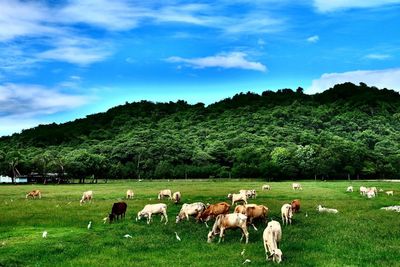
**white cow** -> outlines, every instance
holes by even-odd
[[[239,194],[243,194],[246,195],[247,198],[256,198],[256,190],[254,189],[250,190],[241,190],[240,189]]]
[[[353,192],[353,186],[348,186],[346,190],[346,192]]]
[[[262,190],[271,190],[271,186],[267,184],[266,184],[262,186]]]
[[[286,225],[291,224],[293,214],[292,207],[290,204],[284,204],[281,208],[281,215],[283,224],[284,226],[286,222]]]
[[[300,183],[293,183],[292,186],[293,190],[298,190],[298,189],[302,190],[302,187]]]
[[[364,186],[360,186],[360,190],[359,188],[360,192],[361,195],[366,195],[366,194],[368,190],[368,188]]]
[[[91,202],[91,201],[93,197],[93,191],[91,190],[89,191],[85,191],[82,196],[82,199],[80,201],[80,205],[81,205],[87,201]]]
[[[375,193],[374,189],[370,188],[367,192],[366,194],[368,198],[374,198],[376,195],[376,191]]]
[[[183,204],[179,213],[176,217],[176,223],[186,218],[187,221],[189,221],[189,216],[196,216],[200,213],[204,211],[206,208],[205,204],[201,202],[198,202],[189,204],[185,203]]]
[[[317,211],[323,213],[321,212],[334,213],[334,214],[338,213],[338,210],[336,209],[321,207],[323,206],[319,205],[318,204]]]
[[[132,199],[134,197],[134,193],[133,190],[129,190],[131,189],[127,190],[126,194],[126,198],[128,199]]]
[[[162,199],[166,197],[171,200],[172,198],[172,193],[170,189],[163,189],[165,190],[161,190],[158,195],[158,198],[159,200]]]
[[[217,235],[219,234],[219,241],[220,243],[224,236],[224,231],[227,229],[234,229],[239,228],[243,231],[242,232],[241,242],[244,236],[246,240],[246,245],[248,242],[249,234],[247,230],[247,216],[243,214],[239,213],[232,213],[230,214],[222,214],[218,215],[212,229],[213,230],[208,233],[208,243],[211,243],[213,238]]]
[[[247,195],[245,194],[237,194],[233,193],[235,194],[228,194],[228,198],[232,200],[232,205],[233,205],[237,202],[245,202],[243,203],[247,204]]]
[[[267,260],[271,259],[271,257],[274,262],[280,263],[282,260],[282,252],[278,247],[278,245],[281,240],[282,236],[282,232],[280,223],[276,221],[270,221],[265,229],[263,233],[263,241]],[[268,251],[270,255],[268,257]]]
[[[167,205],[163,203],[159,203],[157,204],[149,204],[145,206],[142,210],[138,212],[136,219],[136,221],[137,221],[143,218],[147,218],[147,224],[149,224],[152,219],[152,215],[155,214],[161,214],[161,223],[165,217],[166,222],[164,223],[167,224],[168,222],[167,209]]]

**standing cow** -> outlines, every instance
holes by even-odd
[[[112,209],[111,214],[110,212],[109,216],[110,224],[114,219],[118,220],[120,216],[120,218],[125,218],[125,214],[127,209],[127,204],[124,202],[116,202],[118,203],[114,203]]]

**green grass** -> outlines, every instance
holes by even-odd
[[[247,180],[241,181],[181,181],[125,182],[91,185],[34,185],[0,186],[0,266],[239,266],[247,257],[252,261],[249,266],[275,265],[266,261],[262,240],[263,225],[259,224],[259,231],[250,228],[250,244],[239,243],[240,231],[227,231],[225,241],[219,245],[216,238],[213,244],[206,243],[208,230],[203,224],[197,224],[193,221],[175,224],[175,217],[181,207],[166,200],[170,222],[166,225],[159,223],[160,217],[156,216],[152,224],[147,225],[145,220],[134,222],[135,214],[146,204],[158,202],[156,195],[160,189],[169,188],[173,191],[181,191],[183,202],[194,202],[199,201],[213,203],[226,200],[226,194],[243,189],[257,188],[258,197],[250,203],[264,204],[270,208],[269,218],[279,219],[281,205],[299,197],[302,203],[301,212],[295,215],[293,225],[283,227],[283,238],[281,245],[284,257],[282,265],[289,266],[400,266],[400,213],[379,210],[384,206],[400,204],[400,183],[380,182],[352,182],[357,190],[361,184],[396,191],[393,197],[381,193],[376,199],[367,199],[356,193],[344,193],[349,182],[302,182],[304,191],[293,192],[290,182],[271,183],[272,191],[260,191],[262,182]],[[127,200],[128,210],[126,220],[111,224],[103,224],[102,220],[111,209],[112,203],[123,198],[128,188],[134,189],[135,195],[134,200]],[[94,203],[79,206],[80,194],[86,190],[94,190]],[[339,214],[318,214],[315,209],[318,204],[339,209]],[[33,189],[41,189],[43,196],[40,200],[25,200],[25,193]],[[42,235],[43,230],[48,231],[48,238],[43,240]],[[175,240],[175,230],[180,235],[182,242]],[[92,229],[86,229],[88,221],[92,221]],[[132,235],[132,239],[123,238],[126,233]],[[239,254],[246,247],[245,258]]]

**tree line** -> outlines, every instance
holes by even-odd
[[[0,174],[14,176],[31,173],[60,173],[69,178],[78,178],[82,183],[85,178],[141,179],[202,178],[214,177],[219,178],[263,178],[272,180],[295,179],[346,179],[369,178],[398,178],[400,173],[400,94],[392,90],[370,87],[365,84],[343,83],[316,95],[303,94],[303,88],[266,91],[261,94],[242,93],[207,106],[201,103],[191,105],[183,101],[164,103],[154,103],[146,101],[130,103],[115,107],[106,112],[90,115],[85,118],[62,124],[41,125],[14,135],[0,138]]]

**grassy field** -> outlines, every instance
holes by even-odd
[[[213,203],[226,200],[226,194],[243,189],[258,189],[258,197],[249,203],[265,204],[270,210],[269,218],[279,219],[280,206],[296,198],[302,199],[301,213],[295,214],[293,225],[283,227],[283,239],[280,245],[284,255],[282,266],[400,266],[400,213],[380,210],[381,206],[400,205],[400,183],[382,182],[353,182],[357,192],[344,193],[350,182],[302,182],[304,191],[293,192],[290,182],[270,183],[272,191],[261,191],[262,181],[181,181],[125,182],[91,185],[34,185],[0,186],[0,266],[239,266],[246,258],[250,259],[253,266],[274,265],[270,262],[266,262],[262,239],[263,225],[259,224],[259,231],[249,228],[250,234],[249,244],[240,243],[240,231],[227,231],[225,241],[219,245],[216,239],[213,244],[206,243],[208,230],[204,224],[197,224],[193,221],[175,224],[175,217],[181,207],[166,200],[170,222],[166,225],[159,223],[160,216],[155,217],[153,224],[147,225],[145,221],[135,222],[135,214],[146,204],[160,202],[155,198],[160,189],[169,188],[174,191],[181,191],[183,203],[199,201]],[[131,187],[135,192],[134,200],[128,200],[128,210],[126,220],[111,224],[103,224],[103,219],[111,209],[112,203],[123,198],[125,193]],[[393,197],[381,193],[376,199],[367,199],[358,193],[358,188],[361,184],[396,191]],[[94,190],[94,203],[79,206],[80,196],[84,190]],[[33,189],[40,189],[44,196],[39,200],[25,200],[25,193]],[[315,208],[319,204],[338,209],[338,214],[318,214]],[[48,231],[48,239],[42,239],[42,231]],[[175,231],[180,235],[182,242],[175,239]],[[88,221],[92,221],[92,229],[87,230]],[[246,249],[244,257],[239,254],[244,248]],[[132,238],[124,238],[124,234],[130,234]]]

